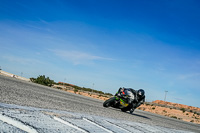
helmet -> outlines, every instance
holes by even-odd
[[[146,92],[142,89],[139,89],[137,94],[139,97],[143,97],[145,93]]]

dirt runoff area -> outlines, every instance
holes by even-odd
[[[68,92],[77,94],[89,97],[101,100],[105,101],[106,100],[110,98],[110,96],[106,96],[101,94],[90,92],[82,91],[80,90],[76,91],[78,92],[74,91],[74,88],[69,86],[62,87],[64,86],[62,85],[54,85],[53,88],[58,89],[59,88],[61,90],[67,91]]]
[[[157,106],[152,104],[144,104],[142,105],[137,109],[139,109],[145,111],[152,112],[150,113],[155,113],[161,115],[169,117],[176,119],[183,120],[183,121],[192,122],[198,124],[200,124],[200,113],[195,112],[197,111],[191,110],[188,111],[187,108],[181,108],[177,109],[166,107]]]

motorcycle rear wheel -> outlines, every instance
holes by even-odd
[[[130,109],[128,108],[122,108],[121,111],[124,112],[128,111]]]

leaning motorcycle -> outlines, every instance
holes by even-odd
[[[131,115],[133,112],[133,110],[131,110],[131,105],[128,104],[128,96],[126,95],[122,95],[124,96],[117,94],[113,97],[112,97],[104,102],[103,105],[105,107],[111,107],[121,109],[121,111],[126,112],[126,111],[130,111]]]

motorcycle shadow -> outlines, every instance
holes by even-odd
[[[132,115],[143,118],[148,119],[152,120],[151,119],[151,118],[141,115],[134,113],[134,112],[131,114],[128,112],[123,112],[131,115]]]
[[[151,120],[151,118],[141,115],[137,114],[134,112],[131,114],[127,111],[128,112],[122,112],[121,110],[114,108],[108,108],[110,109],[121,112],[121,113],[125,113],[131,115],[143,118]]]

